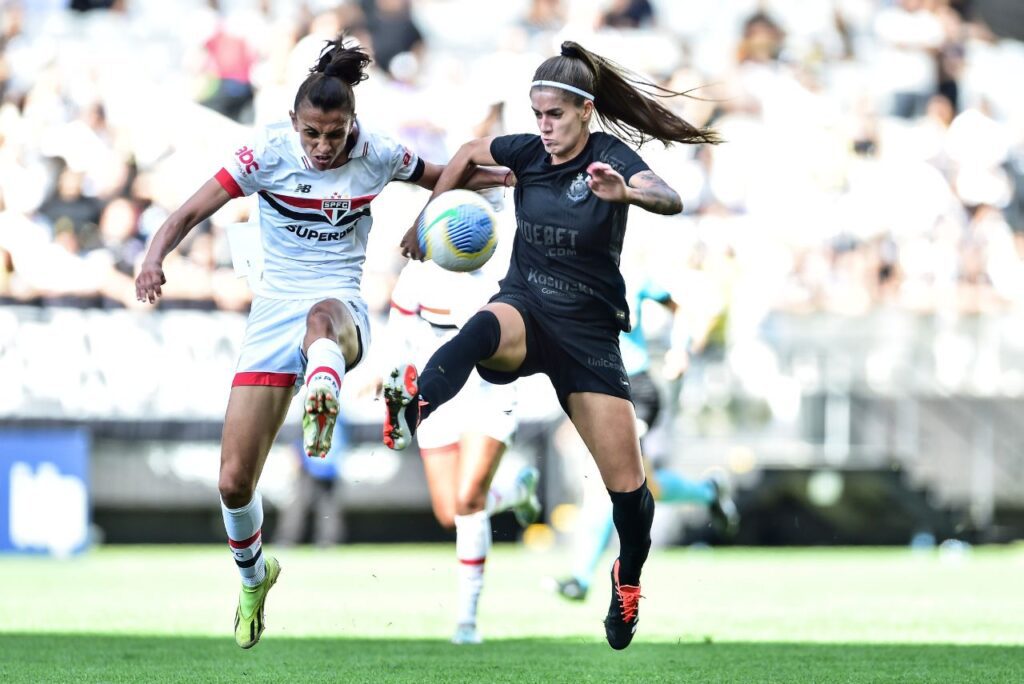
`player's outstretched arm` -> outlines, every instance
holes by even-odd
[[[501,186],[510,184],[511,174],[509,169],[502,167],[489,167],[473,165],[467,173],[467,177],[464,183],[456,187],[472,190],[477,190]],[[446,169],[446,165],[440,165],[425,163],[424,172],[414,184],[429,190],[435,190],[438,180]]]
[[[136,279],[136,296],[139,301],[153,303],[162,295],[161,286],[166,283],[162,265],[164,258],[183,240],[190,230],[224,206],[230,197],[216,179],[210,179],[178,209],[171,213],[153,237]]]
[[[431,199],[443,192],[457,188],[478,189],[486,187],[495,187],[505,184],[512,184],[505,181],[510,172],[503,168],[499,170],[478,168],[488,166],[494,167],[498,165],[491,154],[490,149],[494,136],[475,139],[463,144],[445,167],[434,188]]]

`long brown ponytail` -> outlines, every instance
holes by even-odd
[[[365,71],[371,60],[365,51],[357,46],[346,46],[344,34],[335,39],[327,42],[316,63],[310,70],[310,74],[299,87],[295,97],[294,112],[298,110],[303,101],[307,101],[312,105],[323,111],[341,110],[353,112],[355,108],[353,87],[368,77]]]
[[[708,128],[697,128],[671,111],[656,99],[687,95],[658,86],[608,59],[589,51],[573,41],[564,41],[561,46],[561,54],[546,60],[538,67],[534,75],[534,81],[551,81],[565,84],[594,95],[594,106],[601,125],[615,135],[638,146],[653,138],[667,144],[674,142],[692,144],[721,142],[717,132]],[[566,96],[574,99],[577,105],[582,105],[584,98],[569,91],[563,91]]]

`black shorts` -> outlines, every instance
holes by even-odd
[[[513,294],[500,292],[489,301],[512,305],[522,316],[526,332],[526,356],[520,368],[511,372],[497,371],[477,365],[477,371],[484,380],[496,384],[507,384],[518,378],[540,373],[546,374],[551,381],[563,410],[569,415],[568,396],[576,392],[593,392],[631,400],[630,383],[624,368],[619,348],[619,329],[609,326],[600,326],[563,319],[555,319],[529,306],[525,300]]]

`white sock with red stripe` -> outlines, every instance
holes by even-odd
[[[326,338],[319,338],[309,345],[307,352],[306,383],[307,389],[314,384],[324,383],[333,389],[336,398],[339,394],[342,381],[345,374],[345,361],[338,343],[334,340]]]
[[[457,624],[476,624],[478,600],[483,586],[483,577],[486,558],[492,538],[488,511],[481,511],[473,514],[454,516],[456,531],[456,554],[459,561],[458,580],[458,592]]]
[[[243,507],[232,509],[221,502],[223,516],[230,549],[240,572],[243,584],[247,586],[256,586],[262,582],[266,573],[266,567],[262,552],[261,531],[264,516],[261,495],[256,491],[252,500]]]

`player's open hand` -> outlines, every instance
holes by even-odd
[[[603,200],[614,202],[626,202],[628,189],[622,176],[609,165],[602,162],[594,162],[588,166],[587,171],[588,175],[587,184],[594,195]]]
[[[167,282],[162,268],[162,264],[158,262],[144,261],[135,282],[137,299],[141,302],[155,303],[162,294],[161,286]]]
[[[402,255],[407,258],[422,261],[424,256],[421,252],[419,246],[417,226],[419,224],[414,224],[406,233],[403,237],[400,244]]]

